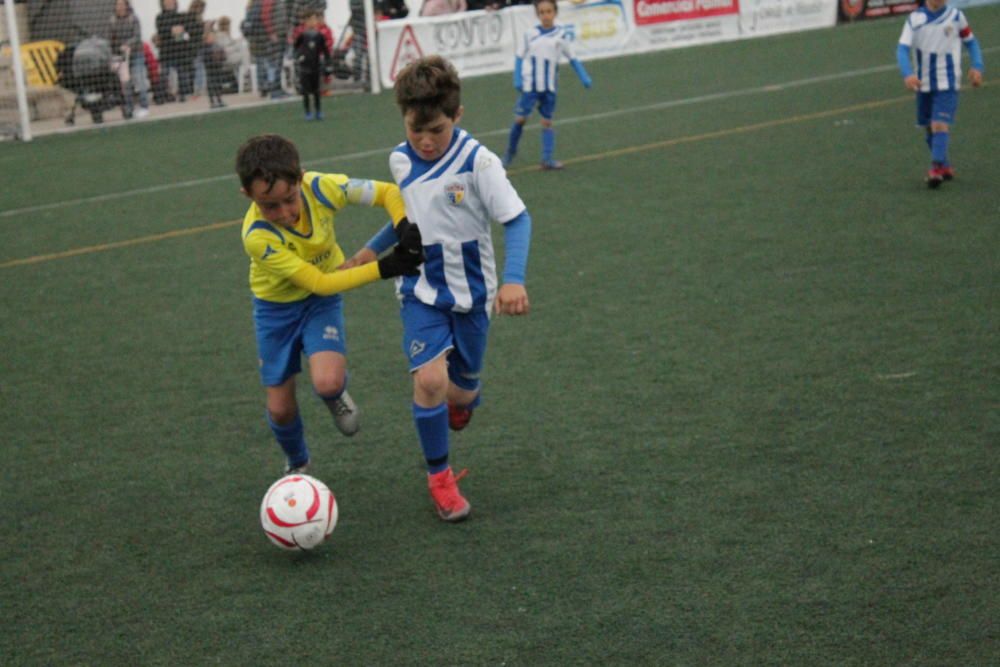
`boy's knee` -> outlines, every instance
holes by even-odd
[[[443,396],[447,391],[449,381],[446,373],[433,366],[426,366],[417,370],[414,374],[414,385],[416,393],[425,396]]]
[[[331,397],[339,395],[343,390],[345,386],[344,376],[330,375],[325,377],[319,377],[313,378],[313,388],[316,394],[321,397]]]
[[[290,424],[294,421],[298,413],[297,407],[294,403],[274,402],[268,404],[267,409],[270,420],[276,425],[283,426]]]

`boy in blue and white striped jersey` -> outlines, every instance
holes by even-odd
[[[563,164],[553,159],[555,137],[552,120],[556,104],[559,59],[561,55],[567,58],[585,88],[590,88],[593,82],[581,62],[576,57],[572,47],[573,33],[565,26],[556,25],[555,21],[558,10],[555,0],[534,0],[534,7],[540,24],[525,32],[517,46],[514,71],[514,86],[521,94],[515,106],[515,119],[510,131],[508,147],[503,158],[503,164],[506,168],[514,159],[526,120],[537,105],[541,117],[542,133],[542,154],[541,167],[546,170],[561,169]]]
[[[927,187],[936,188],[944,181],[955,176],[948,157],[949,131],[954,122],[961,79],[961,44],[965,44],[971,60],[968,78],[973,87],[981,86],[983,66],[982,52],[962,10],[946,6],[946,0],[926,0],[925,6],[909,14],[897,47],[897,59],[906,87],[917,93],[916,104],[918,126],[925,128],[926,141],[931,151],[931,167],[926,176]],[[912,60],[915,54],[917,70],[913,71]]]
[[[413,419],[427,466],[429,490],[440,518],[451,523],[469,515],[471,506],[460,492],[450,464],[449,430],[464,429],[480,401],[481,378],[492,314],[527,315],[530,307],[525,281],[532,222],[523,201],[511,184],[498,156],[458,126],[462,116],[460,79],[454,67],[440,56],[428,56],[410,63],[396,76],[395,97],[402,114],[407,139],[390,154],[390,170],[402,193],[408,215],[419,228],[425,259],[424,270],[396,282],[403,326],[403,349],[413,381]],[[400,230],[388,224],[342,268],[370,262],[395,242]],[[491,234],[492,223],[499,223],[504,231],[504,263],[502,278],[498,276]]]

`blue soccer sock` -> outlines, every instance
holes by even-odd
[[[948,166],[948,152],[949,132],[936,132],[932,134],[931,147],[932,161],[943,166]]]
[[[551,162],[555,143],[555,133],[553,128],[549,127],[542,129],[542,159],[543,163]]]
[[[432,474],[448,469],[449,444],[448,423],[448,411],[446,402],[431,408],[425,408],[414,403],[412,407],[414,420],[427,465],[428,472]]]
[[[514,122],[511,127],[509,137],[507,153],[511,158],[516,154],[518,146],[523,130],[524,125]]]
[[[925,140],[927,145],[929,149],[933,149],[932,141],[934,136],[929,127],[926,129]]]
[[[304,438],[304,429],[301,416],[297,414],[294,420],[286,425],[275,424],[268,412],[267,417],[268,423],[275,437],[285,454],[290,467],[297,467],[308,463],[310,459],[310,454]]]

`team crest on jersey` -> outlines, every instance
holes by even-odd
[[[949,38],[952,36],[953,30],[952,26],[949,25],[944,28],[944,32],[945,36]]]
[[[444,189],[449,202],[453,205],[460,205],[464,199],[465,191],[465,187],[459,183],[454,183],[449,185]]]

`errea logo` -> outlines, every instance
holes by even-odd
[[[413,358],[417,357],[420,353],[424,351],[426,347],[426,343],[424,341],[414,340],[410,342],[409,351],[409,356]]]
[[[341,336],[337,327],[327,325],[324,330],[323,337],[324,340],[332,340],[339,341]]]

